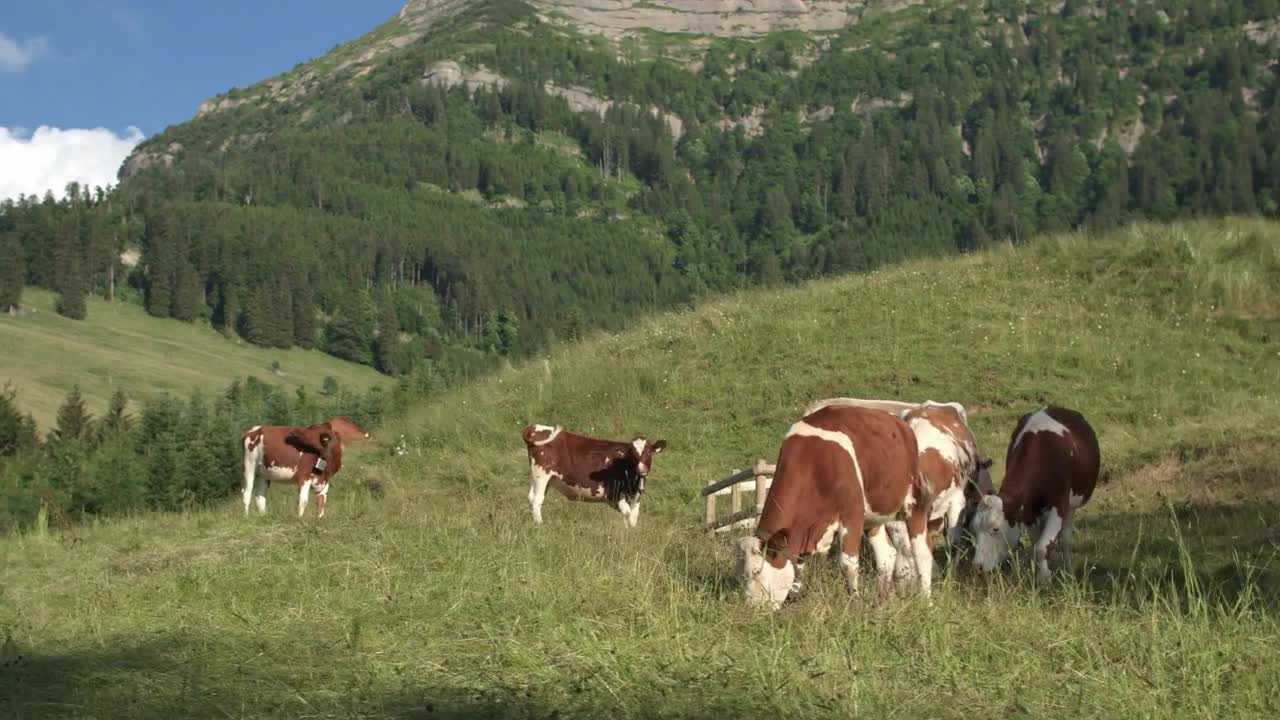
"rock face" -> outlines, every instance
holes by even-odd
[[[529,0],[545,21],[571,25],[581,32],[601,34],[614,39],[632,32],[647,29],[661,32],[730,37],[757,37],[773,31],[794,30],[817,32],[837,30],[855,21],[870,7],[891,11],[919,3],[924,0],[703,0]],[[463,0],[409,0],[400,13],[400,18],[419,30],[437,19],[463,7]]]
[[[463,84],[471,92],[483,87],[498,89],[504,87],[509,83],[508,79],[482,66],[467,71],[455,61],[446,60],[431,64],[424,71],[421,81],[447,88]],[[614,104],[612,100],[601,98],[585,88],[558,85],[547,81],[543,88],[547,94],[564,98],[572,112],[595,112],[603,117]],[[655,117],[661,117],[672,136],[678,139],[684,134],[684,122],[679,116],[664,112],[654,106],[647,109]]]

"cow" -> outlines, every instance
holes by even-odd
[[[242,433],[244,482],[243,493],[244,512],[248,516],[251,500],[255,500],[260,515],[265,513],[271,480],[292,480],[298,490],[298,517],[304,516],[311,489],[316,489],[317,516],[324,517],[329,483],[341,468],[342,460],[343,433],[329,421],[305,427],[271,426],[255,426]],[[258,469],[262,471],[261,483],[257,475]]]
[[[620,512],[628,529],[638,523],[640,501],[654,456],[668,446],[665,440],[650,442],[641,435],[628,442],[603,440],[567,431],[562,426],[535,425],[525,427],[522,433],[530,465],[531,484],[528,499],[535,524],[542,524],[541,509],[548,483],[571,501],[604,502]]]
[[[864,528],[905,519],[923,595],[930,596],[933,560],[925,537],[931,504],[930,486],[919,470],[916,438],[905,422],[890,412],[854,406],[834,405],[822,407],[793,424],[785,435],[779,453],[774,477],[754,534],[738,540],[736,572],[749,602],[777,609],[798,586],[797,578],[807,555],[827,552],[840,543],[839,566],[849,593],[858,590],[858,556]],[[880,594],[889,593],[896,555],[884,532],[870,532],[869,537],[877,566]]]
[[[1034,554],[1037,581],[1043,585],[1051,579],[1047,560],[1057,544],[1061,544],[1065,561],[1069,567],[1073,514],[1091,499],[1099,475],[1100,451],[1095,431],[1078,411],[1051,405],[1029,412],[1020,418],[1011,436],[1007,454],[1005,478],[997,492],[983,497],[970,522],[970,528],[977,541],[972,565],[981,574],[991,573],[1020,542],[1022,535],[1035,523]]]
[[[831,406],[850,406],[881,410],[896,415],[905,421],[916,437],[920,470],[929,482],[933,498],[927,538],[932,551],[934,531],[942,530],[951,552],[958,547],[968,518],[982,497],[995,491],[989,472],[992,461],[980,454],[975,437],[969,427],[966,409],[959,403],[927,400],[922,403],[846,398],[832,398],[810,403],[808,411]],[[885,524],[899,556],[894,573],[904,582],[910,582],[915,567],[908,557],[909,548],[906,527],[900,521]],[[879,532],[879,528],[872,528],[870,532]]]

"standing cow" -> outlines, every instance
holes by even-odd
[[[774,478],[754,535],[739,540],[736,571],[749,601],[778,608],[790,594],[805,558],[812,553],[824,553],[840,542],[839,563],[848,592],[858,588],[858,555],[864,528],[905,518],[923,595],[930,596],[933,560],[925,537],[931,505],[930,487],[918,470],[916,438],[904,421],[890,413],[861,407],[836,405],[819,408],[791,426],[781,445]],[[890,589],[895,554],[883,532],[868,534],[876,560],[879,590],[885,595]]]
[[[1020,542],[1023,533],[1034,524],[1034,552],[1038,582],[1045,583],[1051,579],[1047,558],[1059,542],[1069,566],[1073,512],[1088,502],[1093,493],[1100,471],[1100,450],[1095,431],[1080,413],[1067,408],[1048,406],[1023,415],[1013,431],[1008,449],[1005,478],[998,492],[983,498],[971,521],[970,528],[977,540],[973,565],[979,573],[991,573]]]
[[[622,513],[627,528],[634,527],[638,521],[641,496],[645,489],[645,481],[655,455],[667,446],[666,440],[650,442],[641,436],[627,442],[603,440],[567,431],[559,426],[529,425],[522,432],[530,464],[531,484],[528,498],[535,523],[542,524],[541,509],[549,483],[571,501],[604,502]]]
[[[274,480],[292,480],[298,490],[298,517],[304,515],[311,489],[317,490],[317,515],[323,518],[330,481],[341,467],[343,443],[347,440],[355,442],[368,438],[368,434],[343,417],[306,427],[272,426],[256,426],[242,433],[244,483],[243,490],[244,512],[248,515],[251,501],[255,502],[260,514],[265,514],[270,483]]]

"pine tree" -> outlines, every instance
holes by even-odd
[[[87,315],[87,290],[79,251],[71,253],[70,260],[59,289],[60,293],[55,305],[56,312],[65,317],[76,320],[84,320]]]
[[[221,332],[226,336],[233,339],[237,336],[241,317],[241,310],[239,300],[240,291],[233,285],[228,284],[223,286],[222,293],[222,301],[219,313],[219,324]]]
[[[54,428],[49,435],[49,442],[62,442],[86,440],[91,437],[93,426],[93,419],[86,409],[79,387],[75,385],[69,392],[58,411]]]
[[[201,292],[199,275],[194,267],[188,259],[182,258],[177,263],[175,278],[171,299],[170,315],[175,319],[187,322],[193,322],[200,316],[201,304]]]
[[[393,306],[387,305],[383,309],[379,319],[378,328],[378,335],[375,346],[376,368],[385,374],[393,376],[398,375],[401,369],[400,352],[399,326]]]
[[[271,345],[272,331],[269,295],[265,288],[259,286],[250,295],[250,300],[243,313],[243,336],[245,340],[255,345],[266,347]]]
[[[16,312],[20,304],[25,280],[24,250],[16,232],[9,232],[0,236],[0,313]]]
[[[146,268],[146,308],[149,314],[159,317],[169,317],[172,308],[175,276],[177,269],[177,259],[173,246],[174,239],[170,231],[169,220],[165,212],[161,211],[148,217],[146,233],[146,256],[144,260]]]
[[[10,456],[26,449],[34,448],[38,442],[35,423],[32,417],[28,414],[20,412],[16,400],[17,390],[7,380],[2,391],[0,389],[0,457]]]
[[[127,412],[128,399],[123,389],[118,387],[110,398],[107,412],[98,424],[98,435],[101,441],[116,436],[126,434],[132,429],[133,419]]]
[[[219,463],[211,432],[211,419],[208,405],[203,395],[197,392],[191,398],[182,424],[183,450],[180,460],[180,476],[184,483],[184,503],[201,504],[224,494],[227,487],[226,476],[223,471],[224,463]]]
[[[315,341],[315,310],[311,284],[303,274],[295,274],[291,284],[292,288],[292,307],[293,343],[304,349],[310,349],[314,347]]]

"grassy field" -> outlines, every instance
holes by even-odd
[[[1280,710],[1280,495],[1275,427],[1280,419],[1280,225],[1242,221],[1130,229],[1100,238],[1062,237],[963,258],[913,263],[877,274],[736,295],[687,312],[657,316],[618,336],[602,335],[451,393],[379,433],[379,443],[348,458],[323,521],[290,519],[286,491],[276,492],[270,518],[242,518],[234,502],[212,512],[131,518],[78,529],[10,537],[0,551],[0,715],[7,717],[393,717],[397,718],[692,717],[1274,717]],[[957,572],[936,585],[933,609],[908,596],[883,603],[845,593],[833,567],[815,562],[804,598],[773,615],[747,608],[735,594],[730,542],[701,533],[699,487],[758,457],[773,458],[782,435],[807,401],[835,394],[963,401],[998,480],[1008,435],[1018,415],[1047,400],[1081,409],[1099,429],[1105,482],[1077,518],[1075,565],[1042,591],[1018,567],[986,584]],[[533,527],[526,504],[528,476],[518,431],[528,422],[552,422],[610,437],[642,432],[672,444],[656,461],[638,527],[628,532],[615,512],[549,496],[542,527]],[[389,451],[403,433],[410,453]]]
[[[364,389],[378,383],[381,376],[370,368],[349,363],[315,351],[262,349],[240,341],[232,342],[209,327],[150,317],[140,306],[89,299],[87,321],[79,322],[60,317],[53,311],[55,294],[29,287],[23,294],[23,304],[37,310],[17,317],[0,316],[0,383],[11,380],[18,391],[18,403],[23,410],[31,412],[42,429],[49,428],[67,392],[78,383],[91,413],[102,414],[114,389],[121,386],[135,401],[167,392],[185,396],[194,390],[220,391],[234,379],[254,375],[263,381],[318,388],[327,374],[336,378],[342,385]],[[272,363],[279,362],[279,373],[273,372]]]

